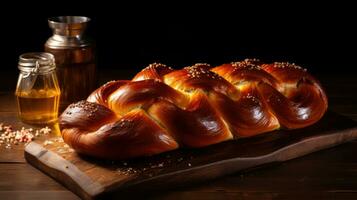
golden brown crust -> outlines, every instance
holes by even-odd
[[[120,116],[131,110],[135,108],[145,108],[149,106],[153,103],[158,99],[165,99],[176,104],[176,105],[183,106],[187,103],[187,99],[184,95],[165,84],[159,81],[151,79],[146,80],[130,82],[126,84],[119,88],[110,95],[108,97],[108,107]]]
[[[172,69],[172,68],[160,63],[152,63],[137,74],[136,75],[132,80],[133,81],[137,81],[151,79],[157,80],[161,81],[163,76],[175,70]]]
[[[164,65],[156,63],[150,65],[137,74],[131,81],[115,81],[107,83],[92,93],[87,100],[69,106],[60,117],[60,124],[64,140],[78,152],[85,154],[103,158],[120,159],[152,155],[175,149],[180,146],[193,147],[201,147],[236,138],[252,136],[281,128],[292,129],[306,127],[318,121],[326,111],[328,103],[326,95],[319,82],[302,68],[293,64],[285,63],[264,64],[255,59],[247,59],[243,61],[223,65],[213,68],[207,64],[198,64],[178,70],[174,70]]]
[[[60,125],[62,129],[72,128],[74,127],[76,128],[89,130],[91,131],[99,129],[102,126],[108,123],[115,121],[117,118],[114,112],[106,107],[102,105],[96,103],[92,103],[87,101],[79,101],[68,106],[66,110],[62,113],[59,119]]]
[[[232,138],[230,131],[221,118],[219,114],[209,102],[205,94],[199,91],[192,96],[192,100],[185,110],[181,109],[171,102],[165,101],[161,101],[154,104],[148,109],[148,113],[157,121],[164,126],[167,131],[182,145],[190,147],[200,147],[221,142]]]
[[[91,93],[87,99],[88,102],[97,103],[107,107],[108,104],[108,97],[119,88],[123,85],[124,85],[130,82],[131,81],[122,80],[118,80],[120,81],[111,81],[105,84]]]
[[[141,156],[148,156],[176,149],[178,146],[177,142],[162,128],[148,117],[146,113],[142,110],[134,110],[115,120],[111,118],[105,118],[107,115],[107,111],[97,110],[94,115],[103,116],[102,121],[106,119],[109,120],[105,123],[98,123],[94,125],[89,122],[95,123],[96,122],[89,117],[87,118],[83,117],[78,119],[73,118],[69,115],[62,115],[60,120],[61,124],[62,134],[64,141],[77,151],[77,152],[101,158],[112,159],[123,159]],[[69,107],[66,112],[71,112],[86,113],[87,111],[82,108],[77,109]],[[87,121],[86,126],[81,126],[82,121]]]

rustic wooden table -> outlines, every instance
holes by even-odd
[[[357,155],[357,140],[336,147],[315,153],[283,163],[267,166],[238,173],[212,181],[163,191],[159,188],[149,194],[142,194],[138,191],[137,195],[151,199],[279,199],[357,199]],[[0,199],[78,199],[78,197],[49,177],[25,162],[23,155],[23,145],[18,145],[11,149],[6,149],[3,144],[0,148]],[[318,76],[328,93],[331,110],[357,120],[357,78],[352,74],[319,74]],[[0,121],[9,124],[19,124],[16,114],[16,105],[13,94],[16,83],[17,75],[13,72],[4,72],[0,81]],[[122,79],[130,76],[135,72],[129,71],[116,70],[112,71],[105,71],[100,73],[100,83],[105,82],[113,78]]]

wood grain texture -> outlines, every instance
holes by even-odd
[[[5,164],[1,164],[0,173],[1,174],[0,179],[0,191],[23,191],[29,189],[27,188],[32,188],[37,191],[40,190],[44,191],[47,190],[57,190],[66,191],[66,189],[60,184],[56,182],[51,182],[51,178],[47,176],[41,176],[42,172],[31,166],[25,163],[19,164],[11,164],[13,163]]]
[[[340,144],[357,138],[357,123],[344,117],[328,112],[319,123],[307,128],[289,131],[281,130],[255,137],[226,142],[199,149],[181,149],[156,156],[118,162],[110,162],[79,156],[74,152],[64,148],[64,143],[60,142],[44,146],[35,142],[29,144],[25,149],[25,157],[29,163],[43,171],[63,184],[83,199],[94,199],[109,195],[114,195],[125,190],[140,189],[164,188],[212,179],[246,169],[269,163],[286,161],[313,152]],[[329,126],[336,123],[334,127]]]

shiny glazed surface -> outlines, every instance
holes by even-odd
[[[302,68],[293,64],[285,63],[264,64],[256,60],[247,60],[226,64],[213,68],[207,64],[198,64],[178,70],[174,70],[162,64],[151,64],[140,72],[130,81],[123,80],[110,82],[97,89],[86,100],[70,105],[63,113],[60,118],[63,139],[76,150],[81,153],[102,158],[121,159],[152,155],[176,149],[181,146],[186,147],[201,147],[236,138],[253,136],[281,128],[288,129],[294,129],[308,126],[318,121],[327,110],[327,98],[318,81]]]

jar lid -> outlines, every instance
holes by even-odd
[[[18,68],[22,71],[32,73],[46,73],[51,71],[55,69],[55,60],[54,56],[50,53],[42,52],[31,52],[29,53],[25,53],[21,55],[20,55],[19,59]]]
[[[52,17],[48,19],[48,23],[50,27],[50,28],[54,29],[56,34],[63,35],[75,36],[76,35],[81,35],[86,28],[88,23],[90,20],[90,18],[82,16],[59,16],[57,17]]]

